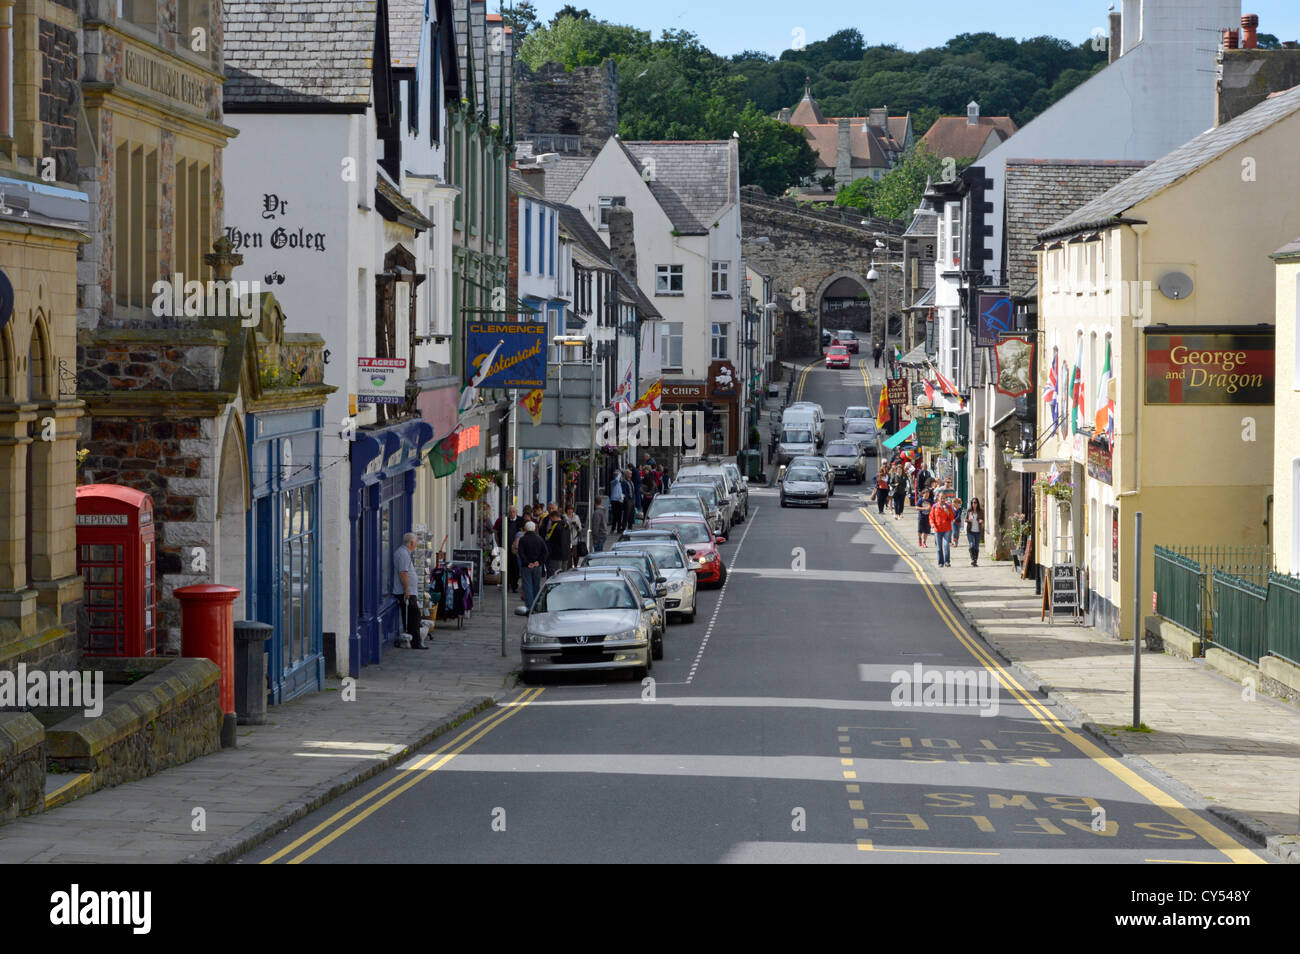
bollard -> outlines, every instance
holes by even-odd
[[[235,705],[238,724],[262,725],[266,722],[267,702],[266,641],[272,637],[273,629],[272,625],[251,620],[243,620],[234,622],[235,657]]]
[[[182,656],[190,658],[208,658],[218,665],[221,671],[219,697],[223,720],[221,735],[222,748],[236,747],[236,729],[234,671],[233,603],[240,593],[238,588],[217,584],[198,584],[175,589],[173,594],[181,601],[182,623]]]

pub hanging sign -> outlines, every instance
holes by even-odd
[[[1275,336],[1273,331],[1230,331],[1194,329],[1175,333],[1163,330],[1156,332],[1148,330],[1145,336],[1145,403],[1181,405],[1272,405],[1274,401]]]

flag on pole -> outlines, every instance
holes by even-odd
[[[876,422],[879,429],[883,429],[889,419],[888,389],[883,383],[880,389],[880,398]]]
[[[929,380],[923,382],[924,386],[924,390],[927,402],[931,405],[934,405],[935,393],[934,388]]]
[[[1073,373],[1071,422],[1072,433],[1078,433],[1080,416],[1086,417],[1083,379],[1081,369],[1081,364],[1076,364]]]
[[[944,375],[935,365],[931,364],[930,367],[933,372],[941,390],[945,395],[954,396],[958,396],[959,392],[955,383],[949,378]]]
[[[1058,352],[1054,349],[1046,385],[1043,390],[1043,401],[1051,410],[1054,430],[1059,425],[1060,407],[1060,401],[1058,371]]]
[[[534,426],[540,425],[542,418],[542,409],[544,393],[544,389],[536,389],[526,392],[519,402],[527,411]]]
[[[661,407],[662,389],[662,379],[659,379],[650,385],[645,392],[637,401],[632,409],[634,410],[647,409],[651,411],[659,411]]]
[[[462,390],[458,404],[458,411],[462,414],[469,410],[476,402],[478,385],[487,375],[499,351],[504,343],[503,338],[480,363],[477,370],[467,385]]]
[[[435,477],[443,477],[456,471],[457,463],[460,428],[458,427],[434,446],[429,458],[430,466]]]
[[[1094,433],[1098,436],[1106,436],[1107,440],[1113,443],[1114,421],[1114,401],[1110,394],[1110,384],[1113,379],[1111,364],[1111,350],[1109,338],[1107,340],[1104,362],[1099,381],[1097,399],[1097,409],[1095,417],[1095,429]]]
[[[1062,474],[1055,463],[1053,463],[1049,472],[1048,473],[1048,481],[1049,485],[1056,485],[1061,478]]]
[[[617,413],[622,413],[632,408],[632,396],[634,389],[632,377],[632,365],[630,361],[626,372],[614,395],[610,406]]]

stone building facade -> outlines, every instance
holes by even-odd
[[[86,241],[87,197],[75,188],[76,129],[72,118],[78,111],[76,33],[79,23],[74,3],[0,1],[0,667],[23,663],[52,669],[74,666],[77,652],[74,622],[83,591],[75,560],[75,505],[77,422],[82,413],[74,377],[78,249]]]
[[[514,82],[516,90],[515,120],[517,141],[532,141],[535,153],[561,152],[595,155],[618,129],[617,76],[614,60],[607,60],[599,66],[580,67],[568,73],[560,63],[547,63],[534,72],[522,60],[517,63]]]

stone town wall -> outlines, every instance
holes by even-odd
[[[582,154],[595,155],[618,129],[616,66],[611,59],[598,66],[580,67],[568,73],[560,63],[546,63],[535,72],[519,60],[514,78],[516,139],[526,139],[529,133],[580,135]]]

